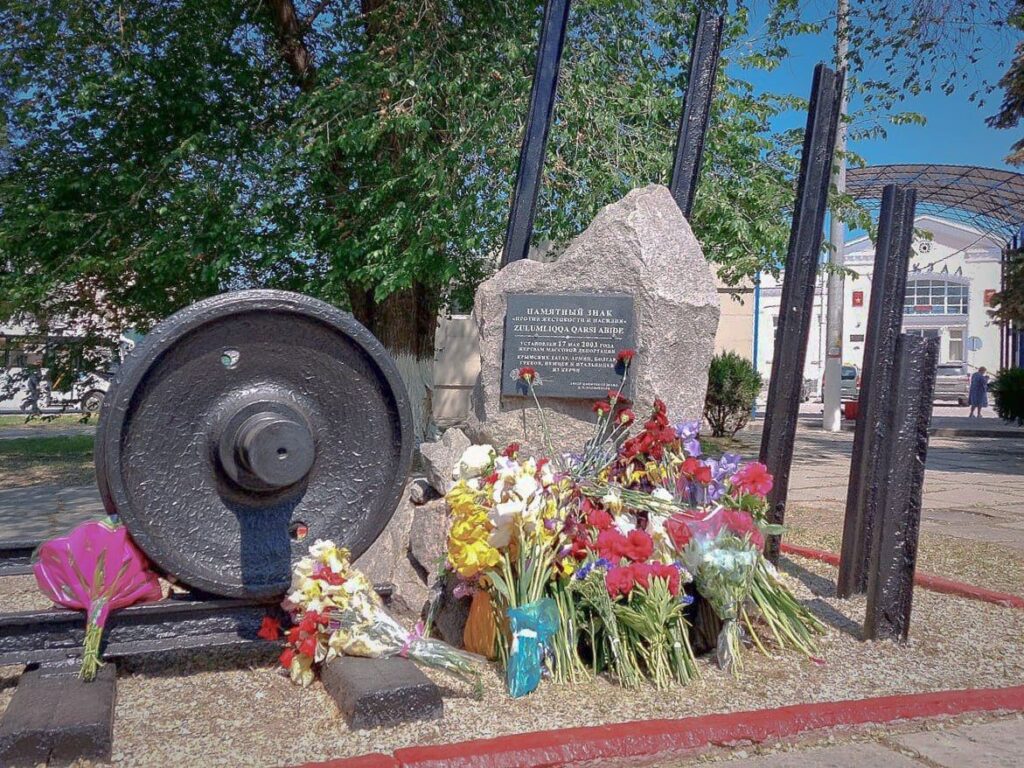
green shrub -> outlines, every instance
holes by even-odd
[[[751,414],[757,396],[762,386],[762,378],[751,361],[732,352],[727,352],[713,357],[710,367],[704,414],[715,437],[732,436],[746,424]]]
[[[1007,421],[1016,421],[1018,425],[1024,425],[1024,369],[1019,368],[1001,370],[994,379],[990,387],[994,398],[995,408],[999,417]]]

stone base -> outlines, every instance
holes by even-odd
[[[423,674],[413,662],[403,658],[375,659],[341,656],[324,665],[320,674],[321,681],[352,729],[362,729],[395,725],[407,722],[437,719],[443,717],[443,703],[439,688]]]
[[[77,678],[77,666],[42,667],[27,670],[21,675],[17,689],[0,722],[0,766],[66,765],[80,759],[108,762],[111,755],[117,675],[116,666],[109,663],[101,667],[94,681],[87,683]]]

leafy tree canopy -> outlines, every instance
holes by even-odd
[[[238,286],[274,286],[304,291],[352,309],[391,347],[426,358],[437,307],[465,304],[500,252],[530,86],[541,3],[516,0],[156,0],[7,0],[0,12],[0,288],[11,310],[95,325],[99,319],[143,327],[198,298]],[[641,183],[668,181],[697,0],[575,0],[534,238],[561,244],[584,228],[598,209]],[[722,66],[693,225],[707,252],[730,282],[776,266],[788,237],[798,136],[770,130],[780,112],[806,107],[801,98],[759,93],[740,76],[750,67],[773,68],[787,55],[787,39],[826,28],[830,18],[804,19],[795,0],[776,2],[764,24],[752,30],[746,0],[731,5]],[[939,0],[918,0],[907,27],[906,3],[875,2],[851,18],[854,63],[892,58],[888,76],[859,81],[866,110],[878,121],[896,119],[900,95],[929,86],[933,78],[923,67],[903,81],[908,35],[919,39]],[[942,34],[921,55],[942,64]]]

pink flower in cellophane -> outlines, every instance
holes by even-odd
[[[108,519],[102,521],[88,521],[74,528],[68,535],[45,541],[35,554],[33,569],[39,587],[51,600],[62,606],[87,611],[87,629],[80,676],[87,680],[93,679],[100,664],[99,649],[103,629],[110,612],[139,602],[161,600],[162,592],[157,576],[149,570],[146,558],[130,538],[125,526]]]

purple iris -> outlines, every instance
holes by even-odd
[[[699,435],[700,423],[695,420],[693,421],[684,422],[676,426],[676,435],[681,440],[685,452],[688,456],[701,457],[701,447],[698,439]]]
[[[709,459],[705,462],[712,471],[712,480],[700,495],[704,496],[702,503],[706,504],[717,501],[725,492],[725,484],[739,468],[741,458],[738,454],[726,453],[719,459]]]

